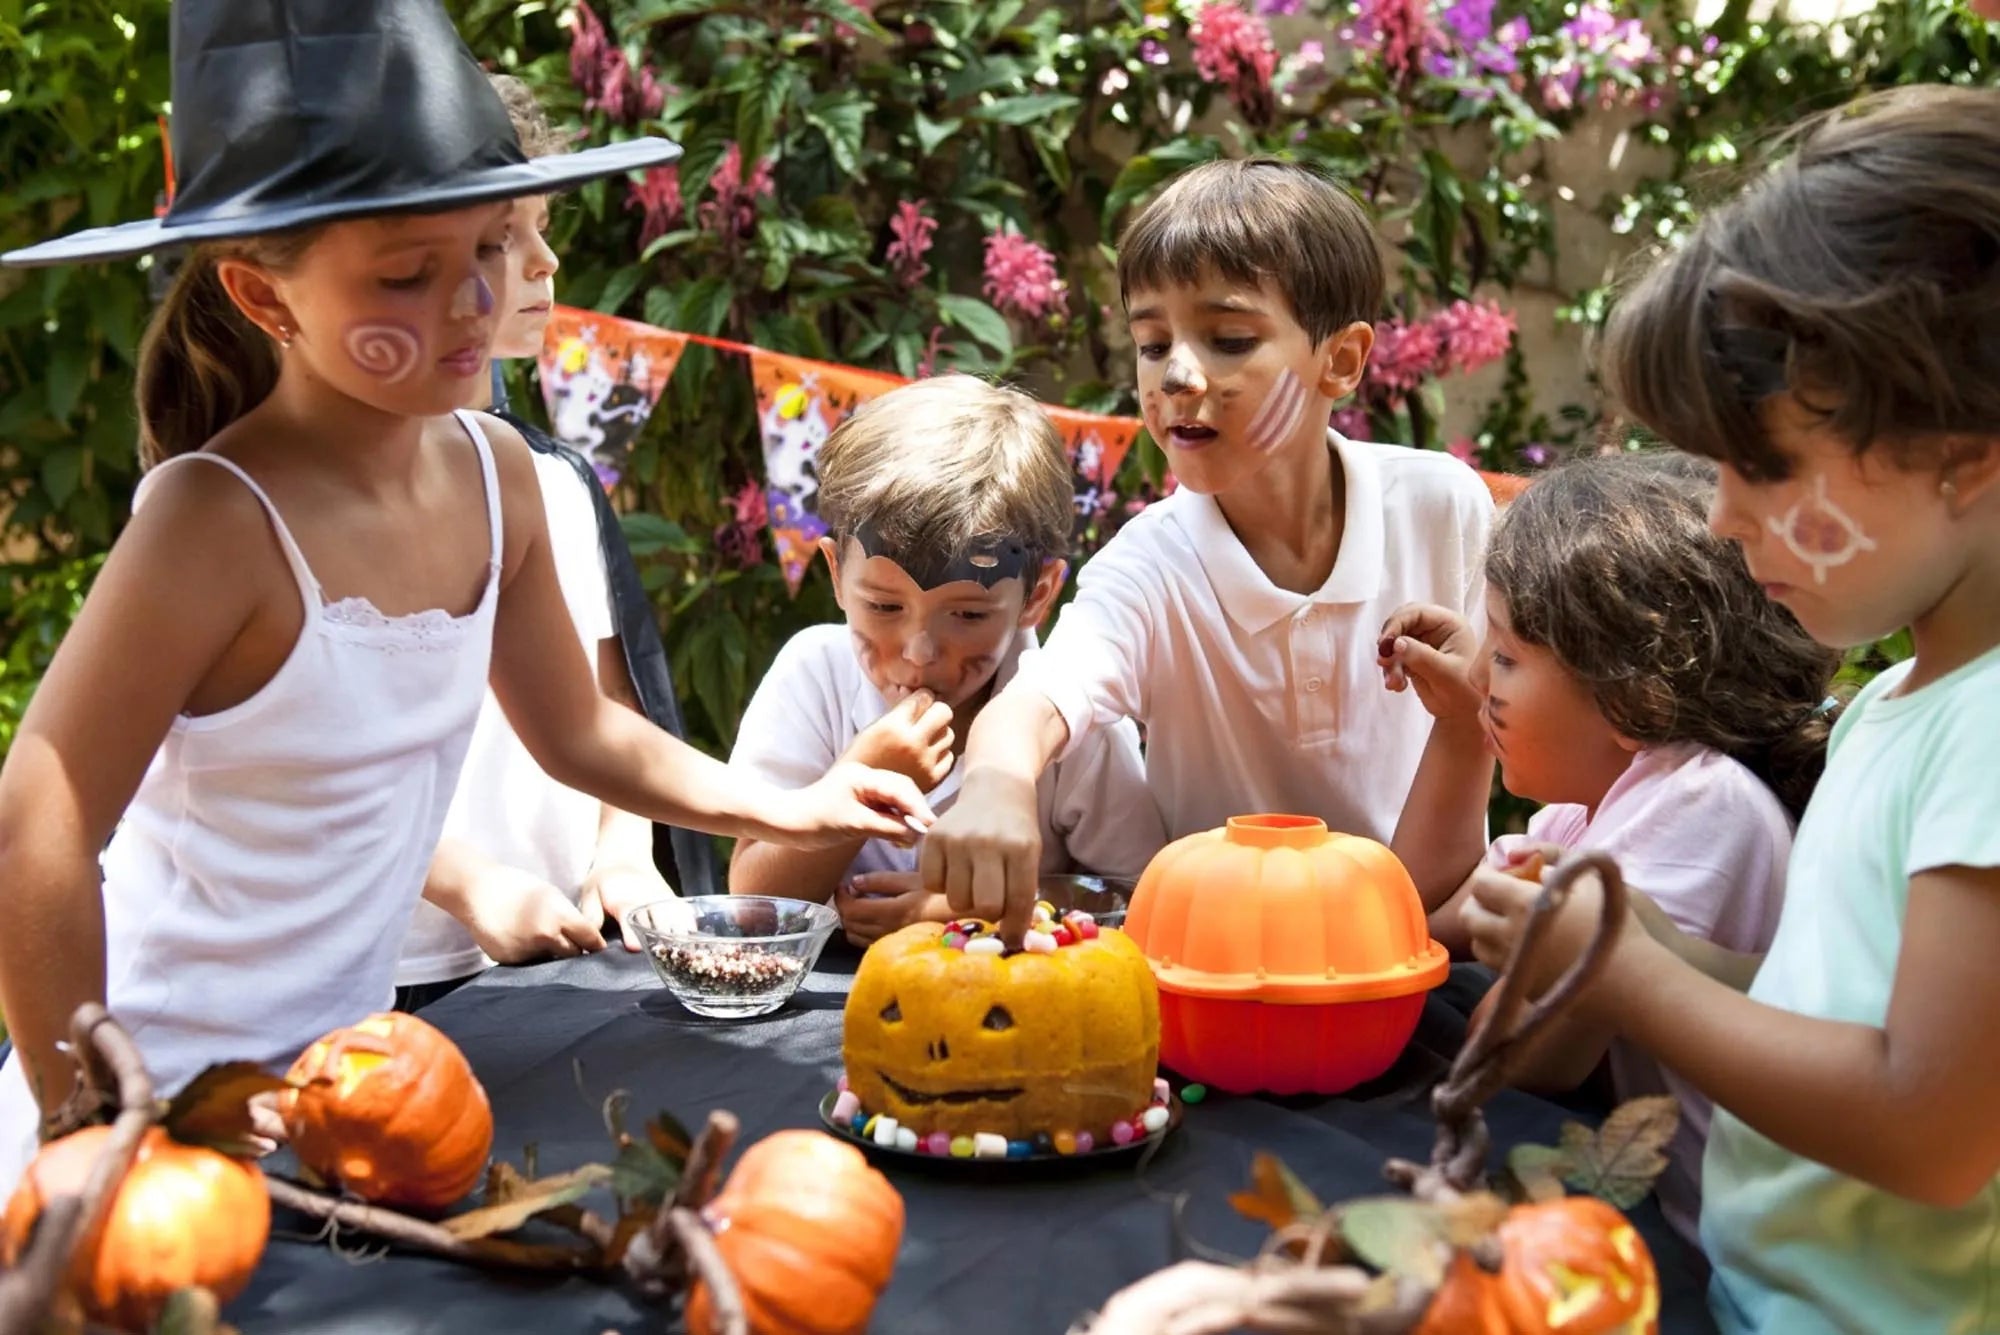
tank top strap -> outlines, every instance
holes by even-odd
[[[475,445],[479,456],[486,499],[490,541],[489,563],[496,578],[503,564],[502,498],[495,464],[490,443],[474,412],[467,410],[456,410],[455,414]]]
[[[244,468],[229,459],[207,451],[192,451],[168,459],[150,469],[141,480],[134,493],[133,508],[135,513],[143,502],[149,488],[164,471],[189,460],[200,460],[219,466],[237,477],[255,497],[265,511],[308,609],[317,609],[321,604],[319,586],[303,554],[276,505],[264,490]]]

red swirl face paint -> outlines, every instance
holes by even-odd
[[[387,322],[360,322],[349,327],[343,337],[343,345],[349,357],[358,368],[389,385],[407,378],[416,368],[422,356],[422,341],[417,331],[406,325]]]
[[[1246,429],[1246,440],[1253,449],[1268,453],[1283,444],[1296,429],[1303,416],[1310,396],[1305,383],[1288,367],[1279,376]]]

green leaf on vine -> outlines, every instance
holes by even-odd
[[[1433,1288],[1441,1283],[1452,1250],[1447,1242],[1448,1221],[1436,1206],[1406,1197],[1372,1197],[1351,1202],[1340,1207],[1341,1234],[1355,1254],[1378,1271],[1392,1273]]]
[[[1679,1127],[1679,1102],[1668,1094],[1631,1100],[1617,1107],[1595,1132],[1577,1123],[1566,1123],[1563,1129],[1561,1154],[1567,1162],[1563,1177],[1571,1187],[1602,1199],[1623,1210],[1644,1199],[1668,1164],[1666,1149]]]

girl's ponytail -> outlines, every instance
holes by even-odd
[[[220,281],[217,264],[224,258],[243,258],[280,273],[291,266],[316,234],[317,230],[201,246],[190,254],[161,305],[155,311],[140,344],[136,388],[142,469],[149,469],[171,457],[201,449],[224,428],[263,401],[277,384],[280,360],[272,338],[243,315]]]

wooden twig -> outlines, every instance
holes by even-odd
[[[676,1210],[697,1214],[713,1198],[720,1179],[721,1168],[740,1132],[740,1120],[731,1112],[719,1109],[711,1111],[700,1133],[695,1137],[675,1191],[662,1205],[644,1231],[630,1241],[621,1260],[626,1274],[646,1292],[656,1297],[681,1287],[691,1259],[683,1248],[672,1221]]]
[[[747,1319],[740,1291],[732,1273],[721,1256],[707,1226],[699,1216],[685,1207],[675,1207],[668,1214],[669,1224],[690,1273],[690,1292],[694,1281],[706,1286],[715,1329],[721,1335],[748,1335]]]
[[[598,1263],[598,1251],[492,1238],[459,1238],[440,1226],[389,1209],[336,1198],[279,1177],[266,1175],[267,1192],[274,1204],[417,1251],[482,1267],[538,1271],[573,1272],[592,1270]]]
[[[158,1117],[153,1085],[137,1046],[101,1004],[87,1003],[77,1008],[70,1021],[70,1052],[78,1067],[77,1089],[64,1108],[115,1106],[119,1109],[104,1147],[80,1194],[47,1201],[32,1238],[16,1269],[0,1277],[0,1335],[33,1331],[50,1315],[73,1253],[104,1215],[130,1168],[144,1134]]]

